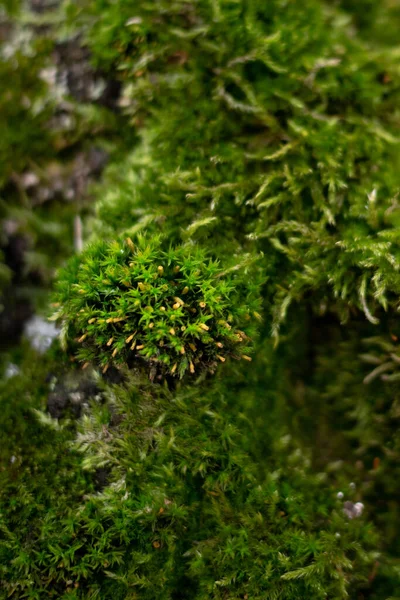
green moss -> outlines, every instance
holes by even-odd
[[[312,292],[320,304],[328,303],[344,321],[354,309],[374,320],[373,313],[395,305],[398,292],[398,233],[395,200],[398,189],[399,124],[398,115],[399,82],[395,51],[391,48],[372,47],[354,35],[348,15],[322,3],[309,0],[301,5],[291,3],[284,11],[279,1],[260,8],[256,2],[220,3],[199,2],[194,5],[176,2],[161,7],[144,3],[102,3],[101,15],[89,28],[90,43],[97,60],[121,71],[127,113],[143,130],[143,142],[124,163],[123,174],[111,172],[105,199],[100,203],[99,216],[103,226],[118,230],[126,213],[140,223],[163,219],[171,235],[197,221],[207,223],[197,233],[224,250],[236,240],[250,248],[264,250],[270,265],[276,264],[278,285],[271,286],[275,330],[277,334],[291,302],[302,302]],[[98,6],[91,5],[91,11],[97,15]],[[89,8],[84,16],[91,24]]]
[[[171,248],[162,237],[138,236],[134,243],[131,238],[93,244],[59,276],[57,302],[60,307],[53,317],[64,321],[65,335],[77,336],[82,347],[77,354],[81,361],[95,361],[106,371],[111,364],[132,366],[140,358],[159,375],[175,373],[181,377],[187,372],[193,374],[204,369],[214,370],[218,362],[225,362],[227,357],[251,359],[247,354],[255,326],[250,322],[262,317],[256,311],[260,304],[257,293],[260,278],[255,270],[251,271],[245,256],[241,269],[237,257],[232,268],[224,270],[198,246],[188,244]],[[252,282],[245,281],[251,276],[256,277]]]
[[[211,385],[205,398],[198,388],[170,392],[164,387],[130,381],[126,389],[114,388],[109,407],[96,409],[82,421],[77,444],[83,454],[83,464],[86,469],[107,468],[110,472],[109,485],[100,493],[87,496],[81,505],[71,504],[68,512],[48,513],[32,547],[22,531],[9,545],[11,560],[2,571],[7,590],[18,582],[18,593],[55,597],[91,598],[97,594],[103,598],[136,596],[140,598],[232,598],[248,596],[255,598],[304,598],[345,597],[347,588],[366,581],[373,555],[364,553],[376,537],[371,528],[356,520],[348,522],[342,512],[341,505],[321,474],[312,474],[307,459],[285,438],[277,441],[262,481],[258,479],[254,463],[242,449],[246,426],[240,415],[229,410],[224,398],[225,385]],[[364,544],[364,552],[358,552],[358,543]]]
[[[40,76],[40,72],[45,66],[51,46],[45,42],[36,42],[28,38],[9,58],[0,57],[0,86],[4,90],[0,102],[0,121],[3,133],[0,143],[0,183],[2,187],[11,175],[23,171],[29,164],[29,158],[36,156],[43,156],[49,158],[51,154],[52,137],[48,127],[48,123],[54,106],[49,96],[47,86]],[[11,80],[13,85],[8,85]]]
[[[399,24],[397,7],[390,2],[351,2],[227,0],[167,1],[97,0],[65,4],[69,30],[78,33],[90,49],[95,66],[121,82],[120,115],[109,130],[104,112],[97,112],[86,133],[104,125],[114,136],[120,153],[96,188],[96,215],[85,223],[91,244],[58,275],[56,319],[63,321],[62,342],[74,359],[108,370],[104,377],[125,377],[124,385],[107,388],[108,403],[93,400],[78,425],[79,433],[66,459],[63,452],[75,435],[75,426],[54,427],[50,421],[32,446],[32,464],[39,456],[40,494],[28,476],[12,490],[23,507],[17,519],[5,499],[2,586],[16,597],[97,598],[267,600],[371,598],[381,600],[398,595],[398,511],[396,506],[399,453],[397,429],[399,250],[399,87],[398,51],[393,42]],[[102,469],[108,474],[103,488],[94,493],[90,474]],[[32,534],[15,526],[30,511],[37,513]],[[79,142],[81,118],[71,128],[64,148]],[[55,499],[44,473],[52,474],[62,491]],[[17,392],[21,403],[30,383],[21,381]],[[231,360],[245,354],[251,345],[253,362]],[[356,501],[364,504],[363,515],[350,512]],[[66,466],[57,480],[56,462]],[[87,107],[77,107],[77,115],[86,115]],[[45,439],[57,449],[53,457]],[[222,370],[214,367],[229,358]]]
[[[18,367],[15,374],[8,374],[0,384],[0,407],[2,418],[0,433],[0,571],[1,588],[0,597],[7,597],[11,592],[18,598],[24,582],[15,580],[11,585],[6,584],[11,563],[18,572],[27,574],[29,570],[28,553],[34,552],[37,539],[46,529],[46,521],[57,515],[59,519],[71,503],[81,500],[84,491],[92,488],[90,480],[81,468],[78,453],[71,449],[70,443],[74,436],[73,428],[65,427],[43,414],[50,388],[49,376],[66,368],[64,358],[58,349],[51,349],[46,356],[40,356],[26,345],[14,353],[12,358]]]

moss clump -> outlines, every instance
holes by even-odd
[[[84,493],[94,489],[91,478],[83,469],[79,454],[70,445],[75,435],[74,427],[65,427],[42,412],[46,405],[55,374],[61,375],[71,367],[65,359],[65,354],[54,346],[44,357],[33,350],[25,342],[11,357],[19,367],[14,374],[7,374],[4,365],[0,363],[0,408],[1,412],[0,447],[0,598],[12,597],[23,598],[26,580],[30,579],[30,597],[43,598],[36,589],[36,577],[30,569],[30,553],[37,541],[46,529],[47,523],[55,519],[59,521],[69,507],[79,502]],[[14,568],[19,576],[9,585],[10,574]],[[38,570],[42,561],[39,557]],[[28,574],[26,578],[21,573]]]
[[[208,220],[201,233],[210,236],[218,248],[237,240],[263,252],[276,267],[267,301],[274,305],[274,331],[277,336],[290,306],[306,302],[315,310],[324,305],[335,311],[343,322],[361,310],[373,323],[387,307],[396,309],[400,287],[399,236],[397,203],[399,162],[399,78],[397,52],[391,47],[369,44],[354,32],[349,14],[337,4],[308,0],[301,3],[272,0],[265,4],[256,1],[184,3],[172,0],[164,4],[120,0],[89,3],[83,12],[90,23],[89,42],[100,64],[121,72],[126,111],[141,130],[143,142],[109,180],[99,211],[101,222],[117,229],[127,213],[137,217],[163,217],[171,231],[187,228],[195,219]],[[341,2],[357,22],[363,16],[368,23],[395,20],[396,11],[379,2]]]
[[[222,269],[218,261],[212,260],[204,250],[192,244],[169,247],[163,237],[138,236],[135,244],[129,236],[110,242],[97,242],[88,247],[81,257],[72,261],[70,266],[60,274],[56,299],[60,307],[53,318],[63,319],[68,334],[76,339],[81,346],[77,353],[78,358],[85,363],[93,361],[102,367],[104,373],[111,364],[132,366],[139,361],[154,369],[161,376],[165,374],[182,376],[188,372],[195,374],[205,369],[213,371],[219,362],[224,362],[228,356],[250,360],[246,353],[250,351],[255,319],[260,317],[258,291],[260,279],[254,271],[250,273],[245,262],[241,269]]]
[[[107,405],[97,406],[82,420],[76,446],[82,451],[84,467],[88,472],[105,467],[109,472],[108,486],[94,494],[89,482],[81,500],[72,495],[63,506],[52,505],[30,533],[25,526],[0,542],[0,556],[4,557],[4,567],[0,572],[6,594],[14,591],[16,597],[112,600],[134,598],[141,600],[229,600],[249,598],[256,600],[306,600],[345,599],[349,587],[366,582],[376,555],[370,552],[371,545],[376,545],[376,533],[361,519],[349,520],[344,516],[341,503],[323,475],[313,472],[307,458],[287,436],[279,436],[266,455],[265,476],[260,478],[258,465],[244,449],[250,425],[228,400],[225,378],[214,380],[206,391],[195,386],[173,391],[130,376],[125,387],[115,387]],[[52,474],[59,456],[50,455],[46,466]],[[232,390],[238,382],[233,375]]]

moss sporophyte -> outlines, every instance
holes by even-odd
[[[75,341],[75,354],[85,367],[92,362],[100,366],[104,374],[111,364],[116,366],[140,364],[154,367],[159,375],[167,374],[182,377],[185,373],[196,374],[206,369],[212,371],[229,357],[248,360],[255,321],[259,314],[249,307],[246,278],[236,272],[224,272],[218,261],[212,260],[202,248],[192,244],[168,247],[164,238],[158,236],[150,238],[142,235],[134,241],[128,236],[108,242],[97,242],[91,245],[65,269],[60,273],[56,298],[59,308],[53,318],[62,320],[68,331],[68,337]]]

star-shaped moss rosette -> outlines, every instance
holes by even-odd
[[[202,248],[192,244],[170,247],[162,236],[151,237],[139,236],[134,240],[126,236],[110,242],[100,241],[92,244],[60,273],[56,301],[57,311],[53,318],[63,320],[65,336],[75,340],[79,348],[75,354],[86,366],[92,362],[100,366],[104,373],[111,366],[144,364],[163,376],[167,374],[181,377],[186,373],[194,374],[205,370],[211,370],[231,356],[237,359],[250,360],[251,340],[259,314],[259,294],[260,278],[244,260],[241,268],[234,267],[223,270],[218,261],[212,260]]]

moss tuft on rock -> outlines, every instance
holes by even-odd
[[[251,344],[256,322],[261,318],[259,312],[259,273],[242,259],[243,264],[236,262],[234,267],[225,269],[203,249],[193,243],[171,247],[164,237],[139,235],[133,240],[129,237],[122,237],[110,242],[99,241],[90,245],[81,256],[72,260],[70,266],[59,274],[56,302],[59,307],[53,318],[63,320],[65,334],[73,337],[78,344],[77,357],[86,364],[93,361],[106,372],[110,365],[130,367],[141,363],[158,375],[175,375],[181,377],[186,373],[197,374],[205,370],[212,371],[229,357],[250,361]]]

